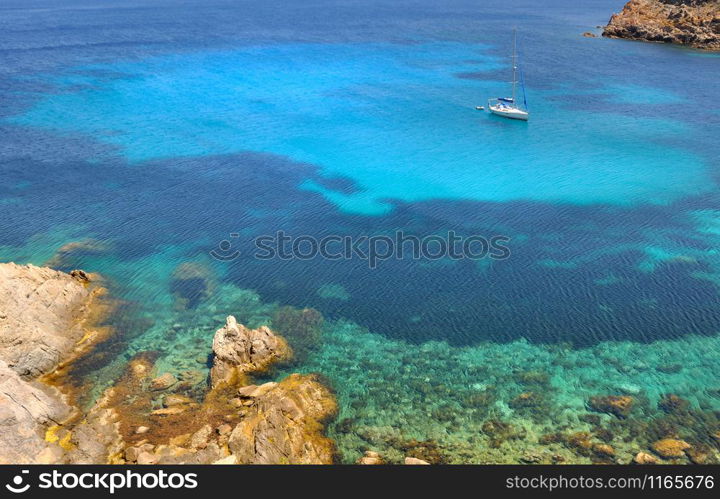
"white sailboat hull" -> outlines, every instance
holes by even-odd
[[[489,107],[490,113],[507,118],[525,121],[528,121],[529,117],[529,113],[520,109],[503,106],[498,106],[490,105]]]

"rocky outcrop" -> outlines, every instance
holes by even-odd
[[[603,32],[603,36],[610,37],[679,44],[707,50],[720,50],[720,2],[716,0],[630,0],[619,13],[613,15]]]
[[[96,298],[103,294],[103,289],[89,285],[90,276],[78,270],[68,274],[45,268],[8,263],[0,265],[0,463],[48,463],[63,462],[65,451],[70,448],[69,435],[61,425],[77,412],[58,389],[43,382],[44,377],[56,371],[63,365],[87,351],[106,332],[101,328],[93,328],[93,322],[100,314]]]
[[[268,328],[264,326],[257,329],[250,329],[238,323],[233,316],[227,316],[226,325],[215,333],[213,344],[214,361],[211,371],[211,380],[213,387],[222,382],[230,382],[247,374],[258,373],[265,371],[273,364],[279,361],[288,360],[292,355],[291,350],[283,338],[277,336]]]
[[[83,346],[93,343],[93,332],[85,327],[93,312],[92,307],[96,293],[101,293],[100,288],[94,289],[86,284],[87,274],[75,272],[75,277],[55,270],[27,265],[10,264],[0,264],[0,359],[25,379],[34,379],[55,369],[59,364],[73,358]]]
[[[0,463],[31,463],[242,464],[321,464],[334,462],[335,443],[324,435],[324,423],[338,411],[334,397],[315,375],[291,375],[279,382],[251,385],[249,375],[266,371],[276,362],[290,359],[293,353],[284,340],[266,327],[251,330],[229,316],[224,327],[217,331],[213,343],[212,389],[198,394],[182,374],[158,373],[155,364],[157,352],[140,352],[128,364],[124,373],[86,413],[73,406],[58,387],[47,383],[65,379],[62,373],[103,335],[91,324],[100,317],[95,299],[102,290],[91,283],[96,277],[78,270],[68,274],[38,267],[0,263]]]
[[[62,450],[57,446],[51,429],[70,415],[72,410],[57,390],[37,382],[22,379],[15,370],[9,368],[5,362],[0,361],[0,464],[41,463],[56,462],[57,456],[62,455]]]
[[[334,443],[323,435],[323,422],[334,416],[338,410],[333,395],[314,376],[293,374],[281,382],[263,385],[255,390],[243,390],[250,403],[248,412],[231,433],[228,444],[230,450],[239,462],[253,464],[328,464],[333,462],[335,452]]]

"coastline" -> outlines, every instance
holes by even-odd
[[[317,337],[318,318],[309,311],[286,308],[275,314],[272,327],[292,336],[289,343],[265,326],[249,329],[230,316],[215,334],[207,373],[168,369],[175,361],[172,356],[158,364],[161,353],[151,350],[137,351],[123,367],[122,372],[88,409],[76,406],[76,392],[91,390],[92,378],[81,388],[71,373],[74,362],[83,361],[77,350],[43,375],[29,381],[16,376],[8,381],[22,397],[20,404],[40,393],[48,410],[37,412],[34,421],[25,420],[24,435],[31,429],[36,454],[1,456],[3,462],[158,464],[312,463],[405,464],[496,463],[706,464],[719,462],[720,422],[712,408],[663,390],[651,395],[643,379],[668,375],[668,381],[656,380],[660,388],[669,383],[669,378],[707,370],[706,360],[694,357],[688,342],[688,355],[665,358],[678,346],[600,345],[588,351],[519,344],[487,344],[458,349],[436,342],[415,346],[384,341],[350,324],[327,324],[333,334]],[[92,284],[55,271],[27,266],[26,272],[45,272],[82,293]],[[323,377],[328,366],[338,366],[332,377],[339,391],[332,391]],[[88,317],[103,317],[102,313],[79,315],[89,330],[95,327]],[[363,406],[356,403],[369,394],[380,406]],[[627,365],[623,358],[642,359],[646,366]],[[107,299],[104,291],[93,293],[93,288],[82,296]],[[283,440],[282,451],[267,442]],[[93,351],[81,340],[83,356]],[[578,387],[564,386],[572,378]],[[290,360],[301,354],[300,364]],[[5,449],[18,447],[3,443]]]
[[[44,267],[0,263],[0,307],[3,323],[0,338],[6,345],[0,352],[0,413],[16,415],[6,419],[0,440],[0,462],[11,464],[65,464],[188,463],[329,464],[335,461],[334,443],[324,435],[324,424],[336,414],[337,407],[332,393],[314,376],[292,374],[281,381],[254,385],[251,376],[267,370],[274,362],[287,360],[292,354],[283,340],[266,328],[251,330],[237,323],[232,315],[215,335],[212,380],[201,401],[183,395],[206,380],[177,380],[172,374],[156,372],[154,352],[143,352],[129,361],[124,373],[86,412],[75,404],[77,387],[67,382],[71,367],[112,334],[112,328],[100,325],[112,311],[105,301],[107,291],[95,283],[101,278],[78,270],[67,274]]]

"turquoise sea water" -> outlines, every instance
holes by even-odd
[[[86,367],[86,376],[97,381],[96,393],[112,381],[128,356],[147,349],[162,351],[159,370],[203,370],[213,334],[228,313],[253,326],[276,322],[278,306],[314,307],[326,317],[322,334],[290,369],[326,374],[341,401],[341,414],[330,430],[348,462],[370,447],[399,460],[412,439],[432,443],[449,462],[514,462],[527,453],[562,453],[569,462],[590,459],[556,444],[542,444],[539,437],[560,427],[587,430],[587,398],[600,394],[631,394],[639,400],[636,418],[612,430],[620,461],[647,446],[656,429],[638,429],[641,421],[665,422],[657,401],[670,392],[688,399],[694,411],[679,424],[682,437],[710,446],[720,385],[713,371],[720,355],[718,171],[720,116],[708,103],[720,100],[713,78],[720,67],[720,57],[669,46],[582,37],[621,6],[622,2],[550,2],[541,9],[527,2],[349,2],[326,0],[314,5],[244,2],[103,4],[102,8],[48,1],[5,7],[0,33],[0,230],[0,260],[48,264],[67,270],[78,267],[105,275],[113,292],[127,303],[112,320],[121,333],[102,361]],[[399,230],[418,235],[458,233],[508,236],[511,256],[504,261],[388,260],[371,270],[365,260],[259,260],[252,257],[252,238],[282,230],[293,235],[387,235]],[[505,121],[474,109],[488,98],[509,92],[510,23],[517,25],[532,120],[528,123]],[[505,420],[526,433],[495,448],[483,426],[489,420]],[[230,240],[242,256],[226,263],[209,257],[222,240]],[[544,394],[542,400],[519,406],[515,398],[528,391]],[[620,424],[603,414],[601,424]]]

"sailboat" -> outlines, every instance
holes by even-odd
[[[528,121],[529,117],[529,112],[527,108],[527,102],[525,93],[524,82],[522,75],[520,71],[521,79],[520,84],[521,84],[523,104],[521,107],[517,101],[517,87],[518,81],[517,76],[518,72],[516,43],[517,37],[516,30],[513,30],[513,39],[512,72],[513,76],[512,85],[512,97],[500,97],[488,100],[488,109],[493,114],[507,118],[519,120]]]

